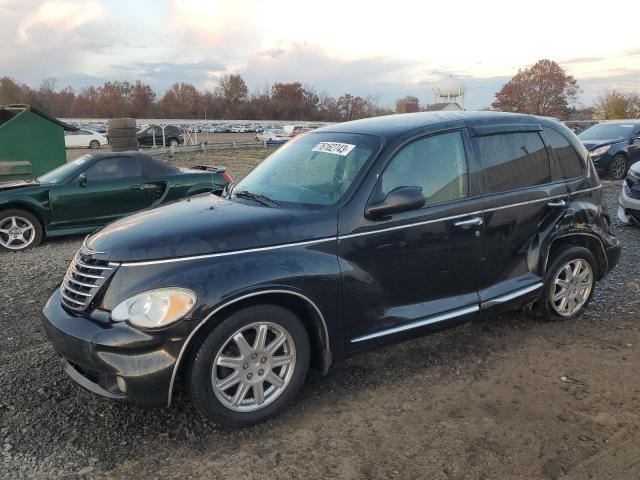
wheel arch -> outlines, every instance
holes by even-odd
[[[176,379],[181,371],[188,362],[190,355],[194,349],[215,327],[218,322],[212,322],[211,319],[222,319],[241,309],[258,304],[270,303],[286,308],[300,318],[308,332],[311,346],[311,364],[323,374],[327,372],[332,362],[332,358],[328,331],[326,321],[318,306],[310,299],[301,293],[295,291],[280,289],[270,289],[246,294],[227,301],[218,306],[210,313],[194,328],[185,341],[179,354],[174,367],[169,387],[167,405],[171,404],[173,391]]]
[[[545,261],[545,276],[550,259],[559,251],[568,246],[581,246],[588,249],[595,256],[597,263],[597,270],[596,279],[599,280],[603,278],[607,271],[608,267],[608,262],[604,245],[601,239],[595,234],[584,232],[572,232],[557,237],[552,240],[548,249]]]
[[[43,211],[29,202],[19,201],[10,201],[0,205],[0,212],[13,209],[23,210],[33,215],[37,218],[40,223],[44,234],[46,231],[46,224],[45,215]]]

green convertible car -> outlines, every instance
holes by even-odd
[[[0,250],[17,251],[38,245],[45,236],[50,237],[90,233],[98,228],[119,218],[142,209],[197,194],[209,192],[220,194],[231,181],[231,177],[221,168],[199,166],[192,169],[182,169],[156,159],[149,155],[136,152],[85,155],[54,170],[34,180],[4,182],[0,183]]]

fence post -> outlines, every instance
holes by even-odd
[[[266,148],[267,148],[267,140],[263,140],[263,147]]]
[[[236,141],[233,141],[233,145],[232,143],[233,146],[233,149],[236,149]]]
[[[172,156],[175,155],[175,146],[172,144],[170,147],[171,154]]]

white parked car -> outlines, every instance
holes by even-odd
[[[290,136],[288,133],[283,130],[271,129],[273,130],[266,130],[260,133],[255,136],[256,141],[273,141],[288,140]]]
[[[95,149],[100,148],[101,145],[106,145],[108,141],[105,135],[86,129],[82,129],[75,131],[65,132],[65,148],[90,148]]]

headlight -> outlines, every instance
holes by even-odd
[[[175,322],[187,314],[195,305],[197,297],[192,291],[180,288],[162,288],[141,293],[122,302],[113,309],[111,316],[113,321],[129,321],[133,326],[144,328],[154,328],[163,327]]]
[[[611,147],[611,145],[607,145],[594,149],[589,152],[592,157],[600,156],[601,155],[607,152]]]

